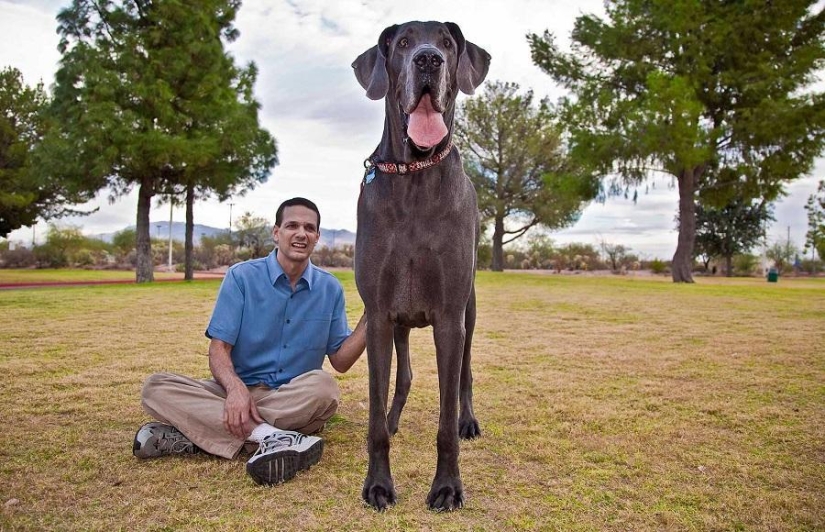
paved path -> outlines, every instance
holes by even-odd
[[[0,290],[65,287],[76,286],[110,285],[119,284],[136,284],[135,279],[102,279],[100,280],[57,281],[38,281],[26,282],[4,283],[0,282]],[[222,279],[225,274],[214,272],[197,272],[193,281],[202,281],[218,279]],[[183,273],[178,276],[172,277],[156,278],[154,282],[186,282],[183,278]]]

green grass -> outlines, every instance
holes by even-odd
[[[362,506],[360,493],[366,469],[367,373],[365,357],[338,379],[344,395],[340,410],[324,433],[326,444],[322,463],[281,487],[259,488],[244,474],[244,463],[203,456],[137,461],[130,453],[136,427],[148,420],[138,404],[141,383],[149,373],[166,370],[207,378],[205,330],[219,282],[94,286],[0,291],[0,420],[0,530],[175,530],[180,529],[423,530],[825,530],[825,280],[700,279],[694,286],[675,285],[662,278],[556,276],[481,272],[477,282],[479,313],[474,348],[475,406],[484,436],[462,444],[460,462],[468,503],[462,511],[438,515],[426,510],[425,499],[434,472],[438,392],[431,330],[412,331],[413,388],[390,454],[400,502],[382,515]],[[349,318],[354,325],[362,309],[351,272],[338,272],[347,293]]]

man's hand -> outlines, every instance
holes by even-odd
[[[216,381],[225,389],[227,393],[223,415],[223,423],[226,430],[236,437],[246,439],[257,425],[265,422],[258,411],[251,394],[246,386],[240,379],[234,369],[231,358],[232,346],[218,339],[212,339],[209,348],[209,361],[210,369]]]
[[[245,386],[240,386],[227,391],[227,394],[223,416],[223,421],[225,429],[236,437],[246,439],[257,425],[266,421],[260,416],[251,394]]]

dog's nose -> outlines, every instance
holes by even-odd
[[[416,54],[413,60],[419,70],[423,72],[432,72],[438,70],[444,62],[442,55],[436,49],[425,49]]]

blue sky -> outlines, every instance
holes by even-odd
[[[459,23],[466,38],[486,49],[493,56],[488,80],[512,81],[554,99],[564,93],[532,64],[525,34],[550,29],[565,46],[576,17],[583,13],[603,13],[602,0],[547,0],[407,2],[380,2],[371,0],[311,1],[285,0],[244,0],[236,24],[241,36],[230,48],[240,65],[254,60],[260,71],[255,93],[262,106],[261,122],[278,140],[280,161],[267,183],[232,201],[233,219],[248,211],[272,220],[278,203],[298,194],[316,200],[323,214],[325,228],[356,230],[356,205],[363,162],[381,138],[383,103],[368,100],[352,74],[350,63],[363,51],[374,44],[383,27],[411,20],[447,20]],[[618,198],[588,206],[576,226],[549,234],[557,243],[582,242],[597,245],[602,241],[628,246],[644,258],[671,258],[676,246],[675,216],[679,197],[668,179],[660,178],[641,191],[637,203]],[[0,67],[13,66],[22,71],[26,82],[51,84],[58,59],[55,16],[70,0],[0,0]],[[784,240],[790,227],[791,239],[801,248],[807,226],[804,204],[819,180],[825,178],[825,160],[819,159],[812,175],[788,185],[789,196],[776,205],[777,222],[769,228],[769,241]],[[86,234],[109,232],[134,224],[137,200],[135,192],[110,205],[104,192],[92,205],[101,209],[90,217],[65,219],[58,223],[81,226]],[[212,200],[196,204],[195,223],[225,228],[229,223],[230,205]],[[41,223],[34,229],[22,229],[9,235],[13,240],[30,241],[45,234],[46,225]],[[169,219],[169,206],[152,209],[151,223]],[[175,208],[174,219],[181,222],[184,211]]]

